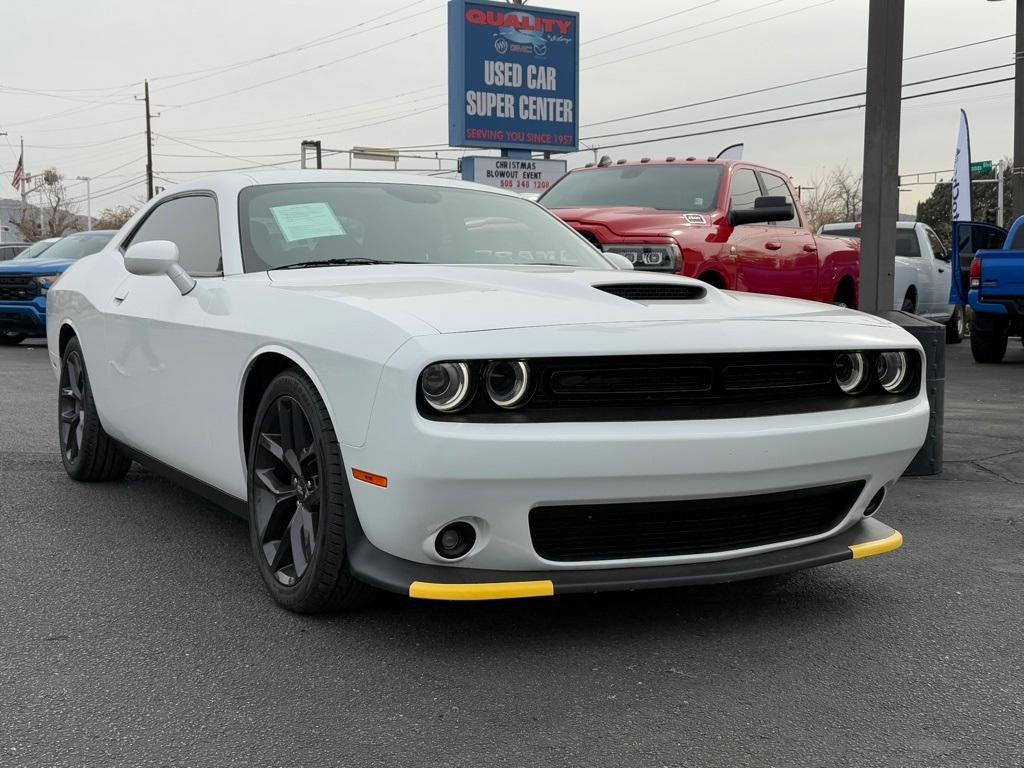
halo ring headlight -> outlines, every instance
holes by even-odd
[[[879,354],[876,359],[875,368],[875,374],[881,386],[890,394],[896,394],[904,390],[909,383],[909,365],[906,353],[901,351],[887,351]]]
[[[528,396],[531,382],[529,365],[524,361],[495,361],[488,364],[484,374],[484,382],[487,393],[494,404],[505,409],[513,409],[523,404]]]
[[[868,367],[864,354],[859,352],[845,352],[837,355],[834,361],[833,368],[836,383],[846,395],[855,395],[865,388],[869,381]]]
[[[425,401],[434,409],[443,413],[455,412],[468,403],[470,396],[470,369],[468,364],[463,362],[445,362],[428,365],[421,374],[420,388]]]

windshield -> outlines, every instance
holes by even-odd
[[[601,269],[613,269],[598,251],[542,207],[520,198],[488,192],[426,185],[367,183],[313,183],[252,186],[242,191],[239,198],[243,262],[247,272],[294,266],[314,266],[330,263],[404,262],[438,264],[542,264]]]
[[[633,206],[675,211],[708,212],[716,208],[724,167],[716,165],[677,166],[673,165],[629,165],[627,166],[578,171],[567,174],[541,197],[540,202],[548,208]]]
[[[99,251],[108,243],[115,232],[99,234],[75,234],[64,237],[51,245],[45,252],[46,260],[76,260]]]
[[[13,260],[26,260],[35,258],[47,250],[56,242],[56,240],[43,240],[35,243],[15,256]]]

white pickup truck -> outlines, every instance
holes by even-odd
[[[903,310],[946,325],[946,343],[959,343],[964,339],[966,328],[965,314],[962,306],[949,303],[951,278],[950,254],[930,227],[920,222],[898,222],[896,236],[896,262],[893,306],[894,310]],[[860,222],[845,222],[822,225],[817,234],[860,240]]]

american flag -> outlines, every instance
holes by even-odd
[[[23,174],[23,155],[19,157],[18,163],[12,175],[11,182],[13,187],[20,191]]]

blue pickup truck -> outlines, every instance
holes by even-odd
[[[953,229],[953,275],[951,299],[972,306],[974,317],[971,329],[971,349],[975,360],[980,363],[997,363],[1003,360],[1010,336],[1024,338],[1024,215],[1007,231],[994,225],[974,222],[955,222]]]
[[[80,258],[100,251],[115,234],[117,230],[97,230],[66,235],[47,247],[38,244],[0,265],[0,345],[7,346],[17,344],[27,337],[46,336],[46,293],[63,272]]]

